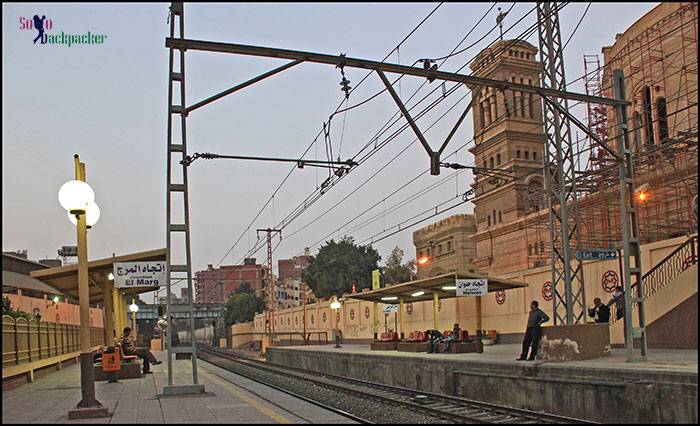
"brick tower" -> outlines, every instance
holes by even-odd
[[[476,166],[486,170],[478,173],[472,186],[476,192],[474,201],[477,232],[471,237],[476,243],[477,258],[475,262],[480,271],[498,275],[534,266],[527,261],[533,250],[532,235],[526,235],[529,216],[535,216],[540,209],[546,208],[546,200],[543,196],[543,181],[542,170],[546,139],[542,124],[541,99],[535,95],[514,91],[483,87],[478,94],[479,87],[471,87],[476,101],[473,108],[475,144],[470,150],[474,155]],[[537,49],[525,41],[500,40],[496,42],[479,54],[469,66],[476,76],[531,85],[539,85],[541,64],[534,59]],[[536,252],[544,251],[547,239],[545,234],[534,244]]]

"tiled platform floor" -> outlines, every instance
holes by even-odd
[[[80,399],[80,386],[79,365],[73,364],[39,378],[36,382],[25,384],[3,392],[2,401],[2,423],[124,423],[131,424],[156,423],[354,423],[348,419],[286,394],[233,374],[203,361],[198,359],[198,370],[199,382],[204,384],[207,394],[203,396],[160,397],[163,385],[167,383],[167,362],[152,367],[153,374],[138,379],[122,380],[117,383],[97,382],[96,387],[97,400],[108,407],[111,417],[85,420],[68,420],[68,412]],[[192,383],[190,360],[178,360],[173,362],[175,384]],[[155,353],[158,359],[164,360],[164,353]]]
[[[332,345],[296,346],[284,347],[283,350],[295,350],[339,352],[358,354],[400,357],[413,357],[438,360],[442,359],[502,363],[519,365],[546,364],[564,367],[579,367],[635,371],[640,371],[698,373],[698,350],[678,350],[650,349],[646,361],[638,362],[627,362],[626,349],[613,349],[610,356],[581,361],[555,362],[534,361],[530,362],[521,362],[514,360],[520,355],[521,345],[515,344],[500,344],[484,347],[484,353],[446,354],[434,354],[391,351],[371,351],[368,344],[343,344],[341,348],[336,348]],[[639,355],[639,349],[634,350],[635,355]]]

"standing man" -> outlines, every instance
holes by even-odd
[[[596,297],[594,300],[594,307],[589,308],[588,313],[590,317],[594,318],[596,323],[609,323],[610,315],[610,310],[608,306],[602,303],[600,298]]]
[[[616,310],[616,319],[619,320],[624,317],[625,311],[624,295],[624,291],[622,286],[616,286],[615,291],[612,295],[612,297],[607,304],[608,308],[613,304],[615,304]]]
[[[527,327],[523,343],[521,355],[517,360],[522,361],[526,360],[530,361],[534,361],[537,354],[538,346],[541,335],[541,324],[550,320],[546,313],[539,309],[537,301],[532,301],[530,305],[530,311],[527,323]],[[532,348],[529,359],[527,356],[531,345]]]

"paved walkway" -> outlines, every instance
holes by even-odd
[[[649,349],[646,362],[627,362],[626,349],[622,349],[613,349],[610,356],[581,361],[554,362],[535,361],[531,364],[548,365],[566,367],[583,367],[599,369],[607,369],[639,371],[698,373],[698,350],[681,350]],[[457,360],[502,363],[522,365],[527,365],[531,362],[521,362],[514,360],[520,355],[521,345],[517,344],[499,344],[484,347],[484,353],[446,354],[434,354],[391,351],[371,351],[368,344],[343,344],[341,349],[337,349],[332,345],[298,346],[283,347],[287,350],[300,350],[338,352],[399,357],[415,357],[429,359]],[[639,355],[639,349],[634,350],[635,355]]]
[[[34,383],[24,384],[2,393],[2,423],[126,423],[131,424],[156,423],[354,423],[345,418],[294,397],[236,375],[198,359],[198,381],[204,384],[207,395],[201,396],[159,397],[163,385],[167,383],[167,363],[152,367],[153,374],[137,379],[121,380],[117,383],[96,382],[97,399],[108,407],[111,417],[107,418],[83,420],[69,420],[67,414],[80,399],[80,385],[79,366],[74,364],[41,377]],[[174,384],[191,384],[191,364],[189,360],[173,361]],[[166,355],[156,352],[156,358],[163,360]]]

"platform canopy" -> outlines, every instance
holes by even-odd
[[[488,283],[488,292],[495,292],[501,290],[507,290],[517,288],[523,288],[529,285],[524,283],[486,276],[470,272],[452,272],[433,277],[394,285],[375,290],[358,293],[344,295],[344,297],[369,301],[385,303],[395,303],[401,298],[406,302],[417,302],[421,301],[432,300],[434,293],[438,294],[439,299],[444,299],[456,297],[456,279],[487,279]],[[422,291],[422,295],[412,296]]]
[[[90,303],[103,302],[103,283],[109,279],[109,274],[113,272],[113,266],[115,262],[166,261],[166,248],[153,250],[89,261],[88,265]],[[78,300],[78,264],[63,265],[64,266],[32,271],[30,276],[39,280],[60,292]],[[138,294],[153,291],[154,287],[130,287],[127,291],[131,294]]]

